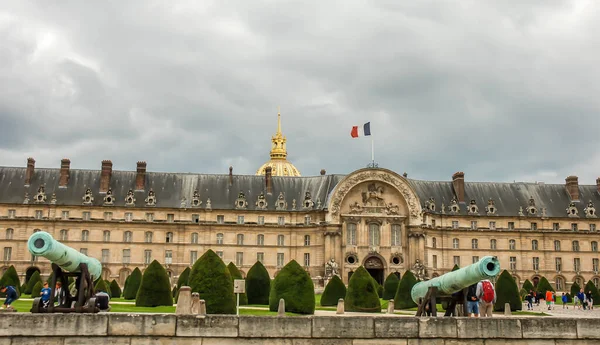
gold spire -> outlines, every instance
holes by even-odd
[[[256,175],[265,175],[266,167],[271,167],[272,171],[272,176],[301,176],[299,172],[295,166],[287,160],[286,138],[281,131],[281,118],[280,107],[278,107],[277,132],[271,137],[272,145],[270,152],[270,160],[261,166],[257,171]]]
[[[286,143],[286,137],[282,135],[281,128],[281,115],[279,105],[278,108],[278,114],[277,131],[272,138],[272,143],[273,145],[270,154],[271,159],[281,159],[285,160],[287,156]]]

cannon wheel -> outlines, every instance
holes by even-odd
[[[39,313],[43,312],[43,303],[41,299],[41,297],[35,297],[33,303],[32,308],[30,312],[33,313]]]
[[[96,303],[96,299],[97,298],[93,297],[89,299],[88,306],[89,309],[88,310],[89,313],[96,313],[97,311]]]

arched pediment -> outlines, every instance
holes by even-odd
[[[362,202],[354,201],[349,207],[349,212],[360,212],[361,208],[368,207],[380,208],[381,212],[387,215],[397,215],[402,212],[409,220],[409,224],[420,224],[422,211],[417,195],[405,178],[387,169],[374,169],[369,168],[359,170],[347,176],[337,184],[333,190],[329,199],[328,208],[329,212],[328,216],[330,221],[334,222],[338,222],[340,217],[343,213],[347,213],[343,206],[349,202],[345,202],[346,197],[350,194],[356,194],[356,186],[362,188]],[[393,194],[385,190],[389,189],[401,199],[396,203],[387,201],[385,197]]]

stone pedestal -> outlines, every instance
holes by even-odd
[[[278,311],[278,316],[285,316],[285,301],[283,298],[279,300]]]
[[[182,286],[179,291],[179,294],[176,309],[176,315],[188,315],[192,314],[192,308],[191,288],[188,286]]]
[[[387,314],[393,314],[394,312],[394,301],[392,298],[388,303]]]
[[[344,314],[345,310],[344,301],[345,300],[341,298],[338,300],[337,311],[336,309],[336,314]]]
[[[505,303],[505,307],[504,314],[506,316],[510,316],[512,315],[511,310],[510,304],[509,303]]]

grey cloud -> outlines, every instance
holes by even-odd
[[[276,129],[276,106],[282,106],[283,132],[288,138],[289,158],[304,175],[316,175],[322,167],[330,173],[346,173],[365,166],[370,161],[371,147],[369,138],[350,139],[349,128],[371,120],[378,163],[417,179],[448,180],[454,171],[464,171],[468,180],[490,181],[537,180],[561,183],[568,174],[579,174],[581,183],[591,184],[600,174],[598,124],[600,77],[596,64],[600,57],[598,4],[590,1],[585,8],[572,1],[426,2],[256,2],[239,1],[223,2],[68,2],[26,1],[0,6],[0,84],[12,86],[0,91],[0,152],[3,165],[24,165],[26,156],[34,156],[40,166],[57,166],[61,157],[71,157],[73,167],[98,169],[101,159],[112,159],[117,169],[134,169],[136,160],[146,160],[150,170],[225,173],[232,164],[236,173],[251,174],[269,157],[270,137]],[[44,46],[44,34],[55,38]]]

